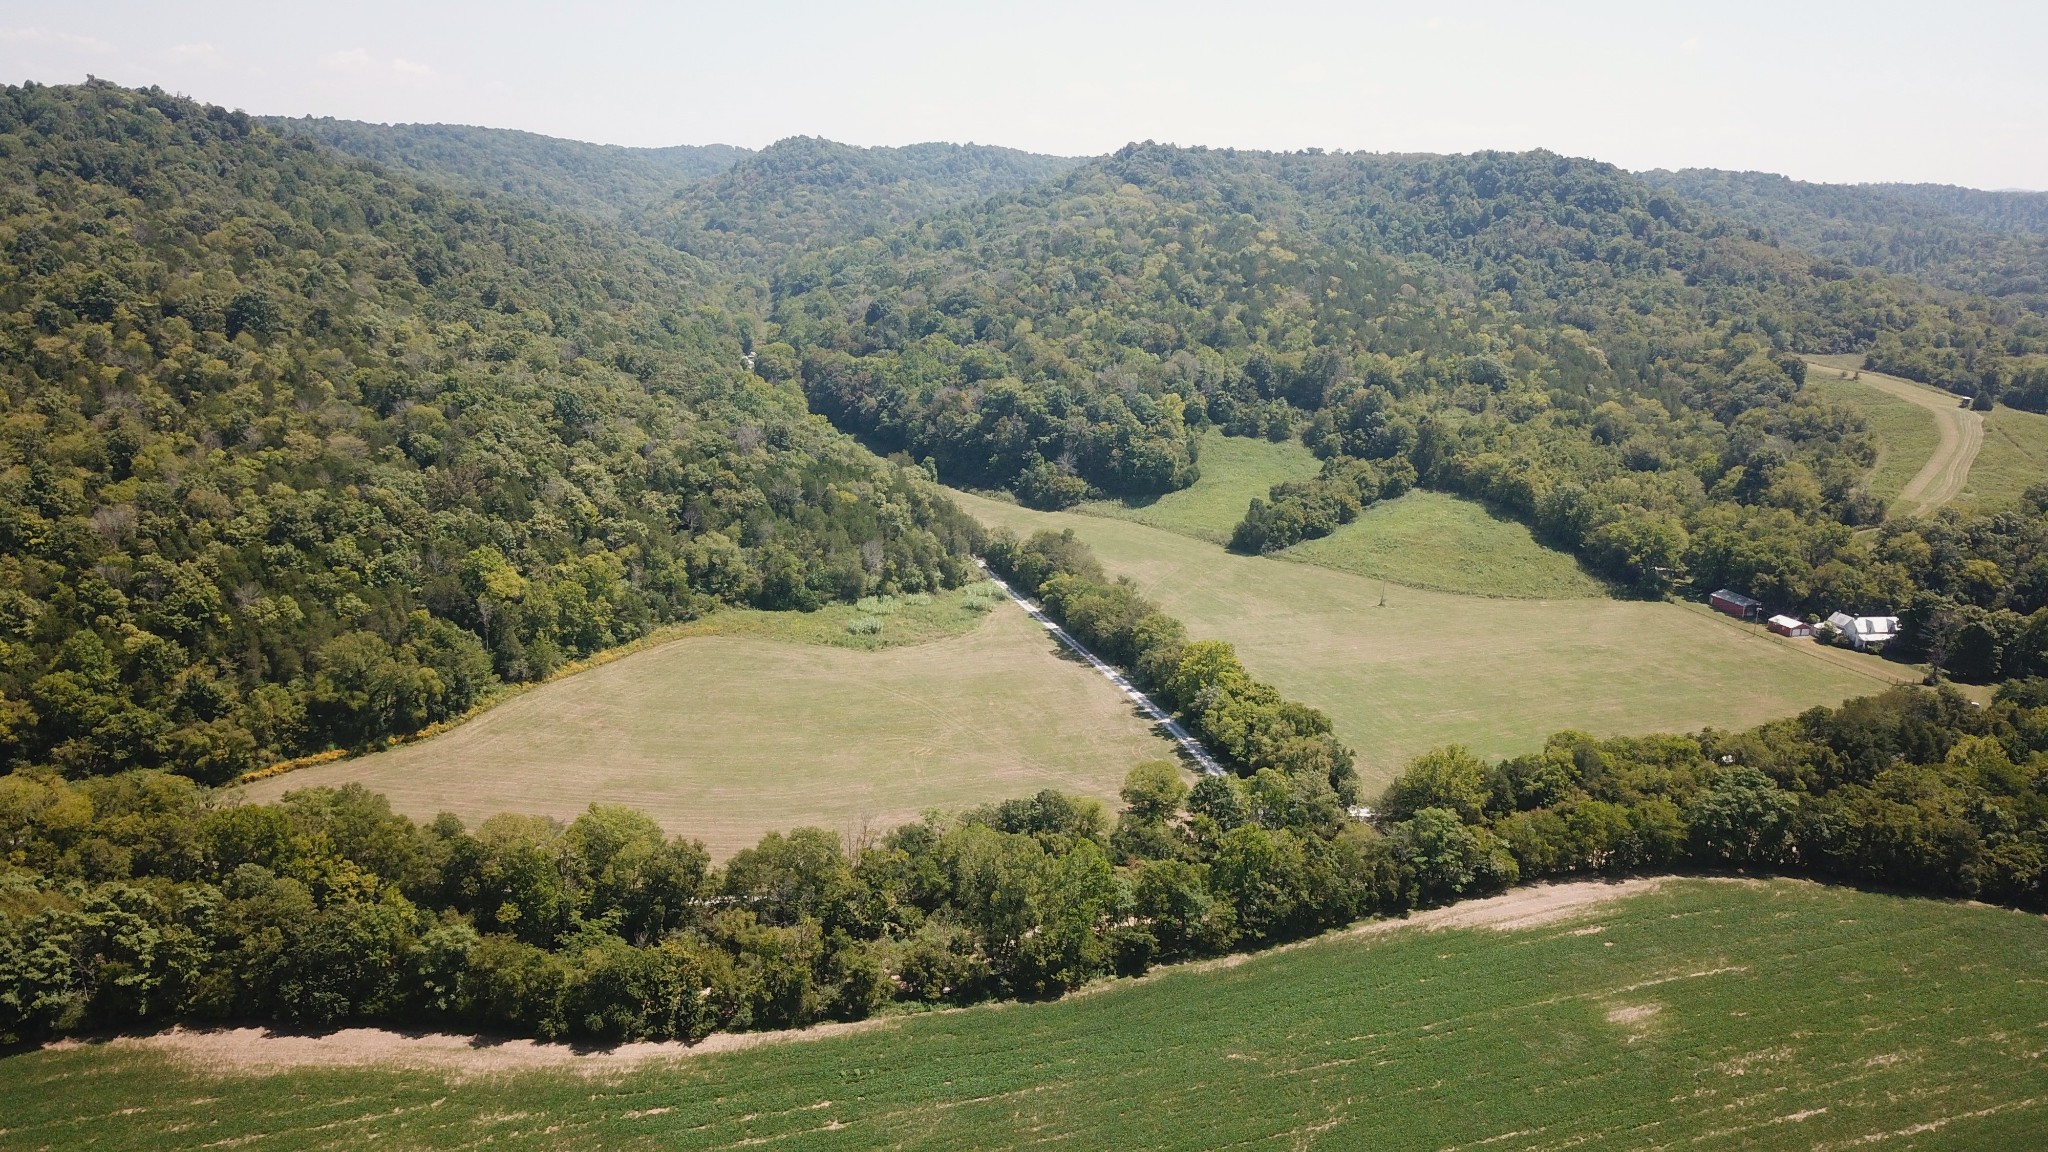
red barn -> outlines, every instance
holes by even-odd
[[[1710,605],[1717,610],[1742,620],[1761,619],[1763,606],[1758,600],[1726,588],[1713,592],[1709,599]]]

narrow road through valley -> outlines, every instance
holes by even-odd
[[[1962,406],[1961,398],[1934,387],[1863,369],[1856,381],[1928,410],[1934,416],[1940,437],[1937,448],[1923,467],[1901,490],[1898,501],[1915,515],[1923,515],[1954,499],[1963,490],[1970,470],[1984,441],[1983,415]],[[1815,365],[1847,379],[1850,372],[1827,365]]]
[[[984,573],[1031,617],[1055,636],[1058,640],[1105,677],[1173,739],[1204,774],[1221,775],[1226,770],[1185,728],[1146,694],[1137,688],[1115,667],[1100,659],[1032,602],[987,568],[985,562],[977,560]]]

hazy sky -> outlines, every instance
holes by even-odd
[[[151,84],[253,112],[480,124],[625,145],[725,142],[754,147],[799,132],[865,145],[968,139],[1063,154],[1101,153],[1134,139],[1249,147],[1442,152],[1543,147],[1636,168],[1698,166],[1765,169],[1822,181],[1905,180],[2048,189],[2048,3],[1937,3],[1442,3],[926,3],[790,2],[529,4],[404,2],[214,3],[0,0],[0,81],[75,82],[89,73],[129,85]]]

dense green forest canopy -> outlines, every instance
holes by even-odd
[[[1944,288],[2005,298],[2036,312],[2048,307],[2048,194],[1989,192],[1935,185],[1833,185],[1800,181],[1770,173],[1690,169],[1640,173],[1649,184],[1677,193],[1734,222],[1765,231],[1778,242],[1828,260],[1905,275]]]
[[[2048,410],[2048,356],[2043,356],[2048,313],[2048,192],[1990,192],[1939,185],[1832,185],[1803,182],[1768,173],[1694,169],[1641,174],[1644,179],[1784,244],[1836,264],[1897,274],[1956,294],[1947,318],[1929,314],[1879,333],[1868,344],[1870,366],[1971,395],[1986,395],[2037,411]]]
[[[1870,186],[1896,196],[1932,205],[1998,230],[2036,235],[2048,235],[2048,192],[2018,189],[1984,190],[1941,184],[1884,183]]]
[[[784,607],[958,582],[976,531],[917,475],[878,460],[806,412],[796,388],[746,372],[736,324],[700,263],[632,233],[527,200],[478,196],[420,183],[224,110],[153,92],[97,85],[0,91],[0,636],[0,758],[87,773],[163,764],[214,782],[273,759],[400,734],[468,709],[498,680],[521,680],[722,602]]]
[[[736,273],[763,280],[786,258],[809,247],[831,245],[887,231],[961,203],[1031,186],[1071,168],[1077,161],[990,146],[931,143],[892,148],[860,148],[811,137],[791,137],[744,158],[713,177],[675,190],[668,202],[651,208],[639,224],[646,233]]]
[[[671,197],[681,185],[713,176],[750,154],[750,150],[727,145],[638,148],[583,143],[520,131],[445,124],[377,124],[322,117],[264,117],[260,122],[279,132],[302,133],[339,150],[422,178],[451,182],[466,191],[520,195],[611,220],[632,214]]]

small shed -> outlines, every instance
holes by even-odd
[[[1808,623],[1786,615],[1773,615],[1767,622],[1766,626],[1770,632],[1789,637],[1810,637],[1814,635],[1814,627]]]
[[[1762,619],[1763,605],[1758,601],[1746,595],[1724,588],[1711,594],[1709,601],[1710,605],[1717,610],[1743,620]]]

